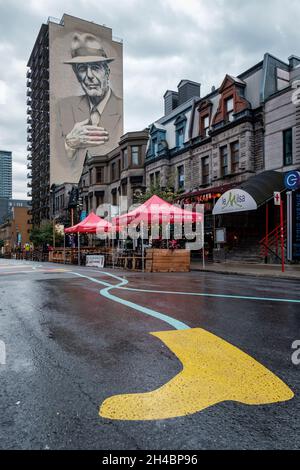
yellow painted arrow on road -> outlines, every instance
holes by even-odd
[[[202,329],[191,329],[180,331],[166,331],[152,334],[163,341],[181,362],[183,367],[182,371],[166,384],[154,391],[143,393],[118,395],[106,399],[102,405],[99,413],[101,417],[116,420],[158,420],[183,416],[193,414],[224,401],[234,401],[249,405],[258,405],[282,402],[292,399],[294,395],[290,388],[275,375],[254,359],[239,349],[220,338]]]

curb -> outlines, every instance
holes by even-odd
[[[226,271],[209,269],[205,269],[191,268],[191,272],[201,272],[218,274],[227,275],[235,275],[247,277],[258,277],[270,279],[274,279],[274,276],[276,279],[285,280],[300,281],[300,276],[285,275],[274,273],[265,273],[267,274],[261,273],[242,272],[234,271]]]

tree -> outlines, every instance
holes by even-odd
[[[182,190],[176,191],[170,186],[171,187],[162,188],[159,186],[152,186],[143,194],[142,194],[136,198],[138,204],[142,204],[155,195],[166,201],[170,203],[174,203],[175,201],[179,199],[183,192]]]
[[[41,247],[46,244],[53,245],[53,224],[51,223],[48,223],[44,224],[39,227],[35,227],[31,230],[30,237],[31,242],[33,243],[35,247]],[[58,246],[63,244],[63,235],[55,230],[55,242],[56,246]]]

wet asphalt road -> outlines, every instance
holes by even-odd
[[[167,420],[143,422],[112,421],[98,417],[99,407],[107,397],[118,394],[150,391],[158,388],[181,371],[181,363],[165,345],[149,333],[173,329],[168,324],[105,298],[99,294],[100,286],[86,279],[64,271],[62,266],[0,260],[0,338],[6,345],[6,365],[0,365],[0,449],[103,449],[112,450],[153,449],[300,449],[300,366],[293,365],[291,359],[293,342],[300,339],[300,304],[248,299],[229,299],[222,296],[229,295],[300,300],[300,283],[298,282],[194,272],[187,274],[151,274],[108,272],[127,277],[130,287],[141,289],[209,293],[220,297],[189,297],[172,294],[145,293],[115,290],[114,295],[156,310],[183,322],[193,328],[202,328],[228,341],[260,362],[282,379],[296,393],[292,401],[276,404],[250,407],[239,403],[224,402],[193,415]],[[91,268],[66,267],[66,269],[110,283],[117,282]]]

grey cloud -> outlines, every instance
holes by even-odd
[[[0,53],[1,61],[0,80],[4,80],[9,90],[9,102],[5,107],[0,105],[0,147],[5,147],[14,151],[14,192],[19,195],[27,192],[24,170],[26,163],[26,127],[25,82],[26,62],[42,22],[46,22],[48,16],[61,17],[64,12],[112,27],[114,35],[124,39],[124,48],[125,130],[141,129],[162,115],[163,107],[162,96],[167,88],[175,88],[182,77],[202,82],[202,94],[208,93],[212,85],[219,86],[226,73],[237,75],[262,59],[265,52],[270,52],[285,60],[291,53],[300,54],[299,27],[300,15],[299,0],[291,0],[285,3],[279,0],[253,0],[249,2],[240,0],[186,0],[184,5],[177,0],[157,0],[153,3],[146,0],[64,0],[29,0],[25,3],[18,0],[0,0]]]

